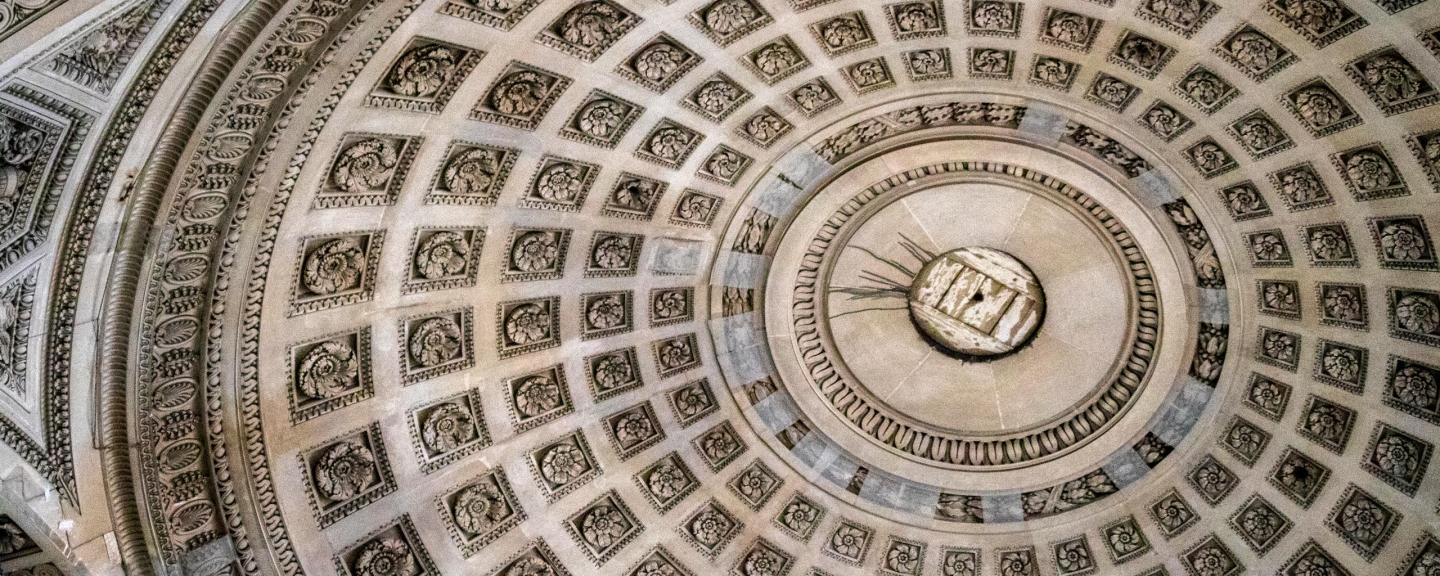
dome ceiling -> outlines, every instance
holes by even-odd
[[[1440,432],[1440,152],[1440,4],[1418,0],[1211,1],[779,0],[260,0],[230,4],[147,3],[109,8],[98,32],[73,33],[34,55],[1,94],[1,319],[9,362],[38,367],[0,378],[0,440],[61,496],[56,515],[0,517],[31,545],[44,530],[115,536],[113,559],[128,571],[299,575],[833,575],[1168,576],[1430,574],[1440,569],[1440,476],[1431,457]],[[55,546],[56,558],[103,572]]]

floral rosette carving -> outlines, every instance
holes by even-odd
[[[1010,30],[1014,29],[1016,15],[1012,6],[1000,1],[989,1],[981,0],[975,2],[971,17],[973,25],[978,29],[987,30]]]
[[[664,160],[675,162],[688,150],[692,139],[692,135],[678,128],[668,127],[656,131],[648,143],[649,152],[655,156]]]
[[[545,560],[533,556],[529,556],[519,560],[515,563],[511,565],[504,571],[503,576],[555,576],[556,572]]]
[[[1383,437],[1375,444],[1373,462],[1382,470],[1398,478],[1410,478],[1419,470],[1423,450],[1413,442],[1398,434],[1391,434]]]
[[[672,44],[666,43],[658,43],[644,49],[632,60],[632,66],[642,77],[653,82],[662,82],[677,72],[680,68],[690,57],[686,51]]]
[[[720,430],[706,434],[701,440],[700,444],[702,451],[712,461],[718,460],[734,452],[740,448],[738,441],[725,430]]]
[[[1379,539],[1384,533],[1390,514],[1369,498],[1365,497],[1350,498],[1343,506],[1338,517],[1338,524],[1345,533],[1366,545],[1370,545]]]
[[[392,176],[399,160],[398,153],[394,145],[384,139],[372,138],[351,144],[340,153],[331,172],[331,179],[335,186],[349,193],[362,193],[383,188]]]
[[[1295,309],[1297,297],[1291,285],[1282,283],[1269,283],[1264,286],[1263,293],[1264,302],[1267,308],[1278,310],[1287,311]]]
[[[434,234],[420,244],[415,257],[416,268],[424,278],[432,280],[462,274],[468,264],[471,246],[462,233],[443,231]]]
[[[1204,3],[1200,0],[1147,0],[1144,5],[1155,15],[1185,27],[1189,27],[1199,20]]]
[[[427,448],[438,454],[451,451],[474,439],[476,435],[475,423],[470,411],[458,403],[451,402],[443,405],[427,415],[422,426],[422,440]]]
[[[754,502],[765,496],[767,492],[774,483],[774,479],[763,470],[758,468],[751,468],[744,471],[735,481],[735,486],[742,495],[750,501]]]
[[[463,353],[460,326],[451,318],[431,318],[421,323],[415,330],[409,341],[409,353],[414,362],[422,367],[434,367],[455,360]]]
[[[1260,34],[1252,31],[1246,31],[1236,35],[1230,42],[1228,46],[1232,57],[1242,65],[1256,71],[1262,71],[1267,69],[1281,58],[1281,49],[1274,42]]]
[[[522,418],[532,418],[549,412],[559,407],[562,402],[560,385],[551,377],[540,375],[536,375],[525,378],[516,389],[514,396],[514,404],[517,411]]]
[[[590,302],[586,311],[586,321],[592,329],[607,329],[621,326],[625,320],[625,307],[621,295],[606,295]]]
[[[714,80],[702,85],[695,93],[694,101],[704,111],[712,115],[721,114],[737,101],[742,95],[741,89],[731,83],[719,80]]]
[[[664,320],[683,317],[688,313],[688,302],[684,293],[677,290],[660,292],[655,298],[652,308],[652,314],[656,320]]]
[[[747,134],[758,141],[767,143],[776,138],[788,128],[786,121],[772,114],[761,114],[753,117],[744,124],[744,129]]]
[[[1006,74],[1009,70],[1009,53],[995,49],[980,49],[975,51],[972,57],[972,66],[975,70],[989,74]]]
[[[662,501],[668,500],[681,492],[690,481],[688,477],[677,467],[667,459],[655,468],[646,479],[646,487],[656,498]]]
[[[912,53],[909,58],[909,63],[915,74],[920,75],[928,75],[943,72],[947,66],[947,62],[945,56],[939,50],[919,50]]]
[[[1228,85],[1222,80],[1208,71],[1200,70],[1186,77],[1182,83],[1183,90],[1194,100],[1206,106],[1213,106],[1228,90]]]
[[[1313,126],[1318,127],[1328,126],[1340,120],[1347,114],[1348,110],[1329,89],[1322,86],[1313,86],[1301,90],[1293,96],[1296,107],[1302,117]]]
[[[314,294],[323,296],[335,294],[359,287],[366,264],[365,255],[358,240],[353,238],[341,238],[327,242],[306,257],[302,272],[302,283],[305,288]]]
[[[631,528],[631,524],[617,507],[607,503],[592,508],[581,521],[580,531],[584,540],[596,550],[603,550],[616,544]]]
[[[1047,34],[1051,37],[1066,43],[1077,44],[1085,44],[1089,39],[1091,25],[1085,17],[1078,14],[1063,12],[1053,15],[1046,26]]]
[[[666,370],[680,368],[693,361],[695,353],[687,339],[678,339],[665,342],[660,348],[658,357],[660,365]]]
[[[507,76],[496,85],[489,98],[491,106],[498,112],[511,116],[524,117],[534,113],[548,97],[550,89],[545,77],[533,71],[520,71]]]
[[[694,516],[689,522],[688,531],[696,540],[700,544],[707,549],[713,549],[724,541],[734,526],[733,522],[726,516],[714,508],[710,508]]]
[[[0,523],[0,555],[8,555],[13,554],[33,545],[32,541],[18,525],[6,518],[6,522]]]
[[[977,559],[975,554],[960,552],[950,552],[945,555],[943,562],[941,573],[945,576],[976,576],[978,572]]]
[[[1416,366],[1406,366],[1397,370],[1392,380],[1393,392],[1396,398],[1408,405],[1419,407],[1426,407],[1435,403],[1440,394],[1440,383],[1434,375]]]
[[[591,373],[597,387],[602,390],[612,389],[630,382],[634,379],[634,373],[631,364],[625,356],[617,354],[603,357],[597,361]]]
[[[355,351],[343,342],[329,341],[321,344],[308,352],[302,360],[298,373],[298,387],[303,394],[311,398],[320,399],[332,398],[358,385],[359,362]]]
[[[1264,201],[1258,190],[1248,186],[1238,186],[1225,191],[1229,206],[1233,213],[1242,215],[1262,211],[1265,207]]]
[[[721,0],[711,6],[705,13],[703,19],[706,27],[715,33],[724,36],[729,36],[742,30],[752,22],[761,16],[758,10],[747,0]]]
[[[1356,290],[1347,288],[1338,288],[1326,292],[1324,296],[1324,306],[1327,317],[1337,320],[1352,322],[1357,322],[1362,320],[1364,316],[1359,294]]]
[[[855,17],[846,16],[835,18],[821,27],[821,37],[827,46],[833,49],[855,45],[868,39],[868,32]]]
[[[1424,259],[1428,255],[1427,243],[1422,233],[1414,225],[1407,223],[1396,223],[1383,226],[1380,231],[1380,241],[1385,257],[1392,260],[1411,261]]]
[[[1408,332],[1427,334],[1435,332],[1440,326],[1440,310],[1434,300],[1421,295],[1411,295],[1402,297],[1396,301],[1394,308],[1395,322],[1399,328]]]
[[[1346,348],[1335,347],[1326,351],[1322,357],[1322,369],[1323,373],[1333,378],[1348,382],[1353,382],[1359,377],[1362,365],[1356,351]]]
[[[744,558],[741,567],[744,576],[779,576],[788,567],[787,561],[767,548],[757,546],[752,548]]]
[[[1367,150],[1355,154],[1345,161],[1345,171],[1348,178],[1358,187],[1364,190],[1373,190],[1390,186],[1395,181],[1395,174],[1388,161],[1379,154]]]
[[[417,576],[421,571],[409,544],[398,538],[384,538],[366,544],[356,557],[352,566],[355,576]]]
[[[632,250],[629,239],[621,237],[611,236],[603,239],[597,243],[593,253],[592,261],[598,268],[609,269],[628,269],[631,260]]]
[[[1294,205],[1321,199],[1325,194],[1322,184],[1313,172],[1308,170],[1295,170],[1284,173],[1279,179],[1281,191]]]
[[[559,254],[558,243],[552,234],[541,231],[531,231],[522,235],[516,241],[511,253],[511,265],[516,269],[523,272],[531,272],[547,270],[555,267]]]
[[[543,341],[551,338],[551,315],[548,307],[535,303],[526,303],[515,307],[506,316],[504,326],[505,335],[512,344],[521,345]]]
[[[1076,572],[1095,566],[1090,551],[1083,540],[1074,540],[1060,545],[1055,549],[1057,565],[1065,572]]]
[[[800,57],[788,44],[774,43],[764,47],[754,56],[753,61],[756,67],[767,76],[773,76],[800,63]]]
[[[1384,55],[1359,63],[1363,79],[1377,97],[1389,103],[1410,99],[1418,96],[1427,85],[1426,81],[1415,68],[1400,58],[1388,55]]]
[[[378,479],[378,471],[374,456],[371,451],[360,443],[355,441],[343,441],[325,450],[314,465],[313,477],[317,491],[326,498],[333,501],[344,501],[355,497],[373,484]]]
[[[538,197],[547,201],[567,203],[574,202],[584,188],[583,172],[580,167],[566,163],[559,163],[544,169],[537,180],[535,189]]]
[[[1333,228],[1326,228],[1313,231],[1309,235],[1308,243],[1313,254],[1320,260],[1340,260],[1349,258],[1351,254],[1349,241],[1341,231]]]
[[[1187,558],[1194,573],[1207,576],[1225,574],[1234,568],[1233,561],[1223,552],[1214,546],[1210,546],[1200,550]]]
[[[905,32],[917,32],[930,30],[939,26],[938,15],[933,5],[923,2],[915,2],[900,6],[895,13],[895,21],[897,28]]]
[[[481,482],[465,488],[456,496],[453,514],[456,524],[460,529],[472,535],[482,535],[492,530],[502,521],[511,516],[513,512],[497,484],[488,478]]]
[[[557,486],[566,484],[576,479],[590,470],[590,465],[580,448],[571,443],[566,443],[552,448],[541,458],[540,471],[545,480]]]
[[[607,139],[622,123],[629,111],[629,107],[613,100],[601,99],[585,105],[578,115],[576,125],[582,132],[599,139]]]
[[[831,550],[837,554],[853,561],[858,561],[865,546],[868,542],[869,534],[858,528],[843,524],[832,534],[829,545]]]
[[[790,502],[782,511],[777,519],[784,526],[797,533],[805,533],[811,524],[818,520],[821,512],[816,506],[804,500],[796,499]]]
[[[463,54],[452,48],[440,45],[429,45],[418,48],[407,53],[397,62],[386,77],[386,82],[391,91],[402,96],[421,98],[433,97],[447,84],[454,73]]]
[[[454,157],[445,167],[442,177],[447,190],[451,193],[465,195],[473,195],[488,192],[495,183],[501,168],[501,154],[493,150],[477,148],[465,151]]]
[[[559,35],[567,42],[586,49],[602,48],[607,46],[624,31],[624,24],[629,16],[607,2],[596,0],[577,5],[568,11],[562,18],[558,28]]]
[[[655,435],[654,425],[646,414],[639,412],[623,415],[615,424],[613,428],[616,440],[621,446],[630,446],[648,439]]]
[[[746,164],[745,160],[739,154],[729,150],[719,150],[705,161],[704,170],[713,176],[727,181],[733,179]]]

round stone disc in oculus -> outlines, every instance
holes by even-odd
[[[1040,427],[1070,413],[1108,383],[1117,364],[1123,360],[1132,313],[1127,279],[1111,245],[1094,229],[1094,224],[1043,194],[994,181],[944,184],[905,195],[860,221],[835,261],[827,280],[826,321],[842,370],[854,375],[860,386],[893,413],[928,426],[974,436],[1003,435]],[[961,302],[943,308],[935,305],[949,293],[930,294],[929,282],[956,284],[942,278],[962,269],[984,270],[991,284],[988,303],[1014,303],[1017,297],[1029,304],[1003,307],[1031,321],[996,316],[966,288]],[[876,279],[904,289],[897,303],[874,298],[855,287],[877,286]],[[1004,340],[974,328],[968,321],[992,331],[1003,323],[1010,328]]]
[[[1001,251],[982,247],[967,247],[945,253],[928,262],[912,283],[909,295],[909,308],[916,325],[935,342],[956,353],[977,357],[988,357],[1012,351],[1029,340],[1039,326],[1044,314],[1044,293],[1034,274],[1017,259]]]

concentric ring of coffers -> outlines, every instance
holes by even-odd
[[[884,112],[844,122],[790,151],[751,190],[726,233],[711,276],[711,325],[723,373],[755,430],[784,459],[825,490],[899,522],[932,524],[936,519],[961,524],[1032,521],[1086,505],[1135,482],[1177,449],[1204,413],[1223,369],[1229,319],[1220,255],[1167,168],[1158,168],[1093,122],[1057,108],[992,97],[934,97],[922,104],[893,104]],[[767,343],[791,336],[789,328],[776,329],[777,308],[768,284],[781,238],[798,210],[837,175],[881,151],[956,136],[963,133],[1049,150],[1059,150],[1119,185],[1152,220],[1164,241],[1155,246],[1170,264],[1167,273],[1145,281],[1174,281],[1176,318],[1164,328],[1180,330],[1165,341],[1177,344],[1148,349],[1161,374],[1137,402],[1136,417],[1069,457],[1028,470],[997,470],[985,484],[1020,487],[1002,492],[945,485],[970,473],[935,474],[938,467],[922,464],[930,473],[906,474],[903,469],[933,452],[920,449],[901,458],[893,446],[883,451],[872,441],[858,443],[823,426],[815,411],[804,408],[803,389],[782,375]],[[945,163],[937,162],[893,170],[888,187],[902,186]],[[893,427],[886,440],[905,438],[915,448],[926,444],[915,432]],[[1014,166],[976,162],[976,169],[1009,178]],[[1068,500],[1067,484],[1102,487],[1077,500]],[[1183,239],[1204,236],[1207,244],[1198,250]],[[1032,183],[1062,181],[1034,171]],[[1200,228],[1198,234],[1183,235],[1187,226]],[[1005,447],[1001,446],[996,461],[1004,461]],[[1034,478],[1049,479],[1037,486]]]

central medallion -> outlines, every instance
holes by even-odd
[[[1034,273],[1018,259],[1002,251],[981,247],[967,247],[943,253],[926,263],[913,280],[908,295],[909,310],[915,323],[934,343],[954,352],[971,357],[989,357],[1008,353],[1028,342],[1040,326],[1045,310],[1044,293]]]

